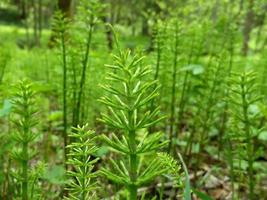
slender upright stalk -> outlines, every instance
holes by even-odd
[[[235,182],[234,180],[235,176],[234,169],[235,171],[234,162],[234,150],[232,142],[230,138],[226,138],[226,154],[227,160],[229,164],[229,175],[231,182],[231,189],[232,195],[231,195],[233,200],[235,199]]]
[[[184,153],[189,155],[190,156],[192,151],[192,147],[194,135],[197,128],[195,123],[191,131],[190,132],[187,142],[184,152]],[[197,53],[194,59],[193,59],[195,63],[198,63],[200,57],[203,50],[203,47],[205,40],[206,33],[205,35],[204,33],[201,39],[198,43],[199,44],[197,49],[196,51]],[[199,105],[196,113],[195,116],[198,117],[201,111],[201,107]],[[194,56],[193,51],[194,46],[192,42],[191,52],[191,56],[189,57],[193,57]],[[182,125],[178,124],[180,126],[178,126],[178,130],[182,129],[180,128],[179,127]],[[192,59],[193,58],[191,58],[188,63],[190,63]],[[182,117],[178,118],[181,119],[181,118]]]
[[[216,67],[215,70],[211,69],[213,55],[210,56],[209,62],[207,66],[207,75],[208,79],[211,79],[211,83],[208,87],[207,91],[208,91],[206,95],[208,96],[207,100],[204,105],[204,112],[203,121],[200,134],[200,139],[199,143],[200,143],[199,151],[201,152],[204,148],[204,146],[207,141],[208,137],[208,133],[210,129],[210,121],[212,117],[213,113],[213,109],[216,103],[216,98],[218,94],[216,93],[221,92],[217,89],[219,89],[222,79],[221,78],[223,67],[223,61],[224,51],[222,51]],[[220,44],[221,49],[224,49],[225,45],[226,44],[223,40],[221,46]],[[206,78],[202,80],[205,82],[207,78]],[[216,46],[212,47],[215,48],[215,47]],[[212,76],[214,77],[209,77]]]
[[[61,33],[61,48],[62,52],[63,76],[63,129],[64,147],[68,146],[67,145],[67,56],[65,42],[66,44],[65,34],[63,33]],[[64,148],[64,156],[65,162],[67,159],[67,155],[66,148]]]
[[[54,29],[57,30],[58,34],[58,40],[61,52],[63,78],[62,79],[62,95],[63,113],[63,117],[62,121],[63,125],[63,133],[64,151],[63,150],[64,154],[63,156],[65,161],[67,160],[67,152],[66,147],[68,142],[67,129],[68,124],[67,121],[67,103],[68,105],[67,98],[67,87],[68,89],[67,80],[67,75],[68,77],[67,70],[68,66],[67,61],[67,50],[66,46],[67,40],[67,31],[69,23],[69,21],[65,15],[59,11],[58,11],[55,16],[54,21]]]
[[[248,195],[249,199],[254,200],[255,198],[255,187],[254,166],[254,162],[258,157],[257,153],[260,148],[254,145],[255,138],[259,132],[259,127],[253,123],[257,121],[259,116],[255,115],[251,115],[249,107],[259,102],[262,98],[261,96],[257,95],[258,87],[256,83],[257,78],[254,72],[246,72],[241,74],[233,74],[235,75],[232,80],[233,85],[230,89],[229,101],[232,105],[233,117],[237,122],[235,126],[233,126],[235,134],[231,139],[234,140],[236,137],[236,145],[239,149],[235,156],[236,156],[240,164],[239,170],[242,170],[241,164],[245,159],[248,165],[246,170],[246,174],[240,174],[245,178],[247,178]],[[240,151],[244,151],[241,155]],[[243,180],[239,181],[242,182]]]
[[[82,174],[81,181],[81,187],[82,191],[81,200],[86,200],[86,181],[85,177],[87,176],[86,167],[85,165],[81,170],[81,176]],[[82,158],[81,160],[83,164],[86,164],[87,160],[85,153],[84,155],[83,153]],[[86,152],[86,147],[82,147],[83,152]]]
[[[186,94],[188,90],[189,87],[190,89],[190,81],[188,81],[190,74],[189,70],[187,70],[184,77],[181,95],[179,104],[178,121],[177,129],[175,137],[177,138],[178,137],[178,133],[181,131],[182,127],[182,122],[184,114],[184,112],[186,104]],[[191,62],[191,60],[193,56],[193,52],[195,40],[195,36],[192,40],[190,51],[188,62],[188,66]]]
[[[254,180],[253,169],[254,155],[253,138],[250,136],[252,135],[251,130],[250,123],[251,123],[248,116],[248,110],[249,106],[248,101],[247,92],[244,84],[241,85],[242,103],[242,108],[244,120],[244,129],[246,140],[247,145],[246,152],[247,150],[248,167],[248,171],[249,189],[249,199],[253,200],[254,198]],[[241,81],[244,83],[245,81],[246,80]],[[242,77],[243,79],[246,77]]]
[[[73,62],[72,63],[72,69],[71,67],[72,71],[72,83],[73,87],[72,96],[73,101],[72,106],[72,123],[73,125],[76,124],[76,110],[77,94],[77,72],[75,64],[77,63]]]
[[[174,134],[175,118],[175,112],[176,94],[176,89],[177,65],[178,51],[179,35],[179,30],[178,23],[176,20],[175,25],[175,40],[173,56],[174,56],[173,60],[172,79],[171,100],[171,104],[170,123],[170,128],[169,135],[170,141],[168,149],[169,154],[170,153],[172,149],[173,145]]]
[[[137,198],[137,187],[135,183],[137,179],[137,161],[136,146],[135,131],[133,130],[128,132],[131,152],[130,157],[130,169],[129,174],[130,172],[130,178],[132,183],[129,187],[130,196],[130,200],[136,200]],[[129,119],[133,119],[132,112],[129,112]]]
[[[216,99],[215,97],[217,88],[219,85],[219,80],[220,82],[219,76],[221,71],[222,65],[223,64],[219,63],[218,64],[217,68],[214,73],[214,78],[213,78],[211,87],[208,94],[208,100],[205,108],[205,112],[203,122],[202,129],[200,137],[200,142],[199,140],[200,146],[200,152],[204,149],[204,145],[206,142],[209,129],[209,122],[212,115],[212,108],[214,107],[214,103]]]
[[[218,146],[218,157],[220,157],[220,153],[223,146],[223,142],[222,139],[223,135],[227,128],[227,123],[229,116],[228,117],[229,113],[228,111],[229,107],[229,103],[230,102],[226,101],[224,106],[223,111],[221,122],[218,134],[219,145]],[[234,45],[233,47],[234,40],[233,35],[230,33],[231,34],[229,42],[230,47],[229,52],[230,55],[229,60],[229,64],[227,74],[228,78],[231,74],[233,66],[234,50]],[[225,94],[225,96],[228,96],[229,94],[229,90],[227,87]]]
[[[136,200],[137,198],[137,187],[136,183],[137,177],[137,169],[138,165],[136,149],[136,129],[134,128],[135,124],[134,119],[134,115],[133,111],[135,110],[128,110],[128,114],[129,128],[128,133],[129,139],[129,143],[130,157],[129,155],[130,161],[130,167],[129,172],[131,183],[129,186],[130,200]],[[132,88],[134,88],[134,84],[133,84],[132,80],[130,80],[126,82],[126,92],[127,96],[126,101],[127,99],[127,105],[131,105],[133,103],[133,99],[131,98],[134,94],[133,93]]]
[[[22,149],[23,154],[25,157],[24,161],[23,159],[22,162],[22,178],[23,176],[22,185],[22,199],[24,200],[28,200],[28,163],[29,159],[28,152],[28,142],[24,142],[23,145],[23,151]],[[28,132],[28,130],[25,129],[24,132],[26,135]]]
[[[154,81],[157,81],[159,77],[160,73],[160,69],[162,62],[163,52],[162,50],[164,46],[163,38],[164,36],[166,27],[163,27],[163,31],[162,28],[159,22],[157,22],[156,30],[156,34],[154,39],[155,43],[156,53],[156,67],[154,77]],[[155,99],[153,99],[150,104],[150,109],[152,112],[155,108]],[[155,131],[154,130],[154,128],[152,125],[149,130],[151,132]]]
[[[75,109],[76,114],[75,121],[73,125],[75,128],[80,122],[80,114],[82,99],[84,92],[84,88],[86,81],[86,75],[88,63],[89,55],[91,44],[92,35],[93,29],[93,24],[91,24],[89,30],[86,44],[86,48],[83,61],[82,62],[82,74],[79,86],[79,90],[77,99],[76,110]]]
[[[159,75],[160,71],[160,67],[162,58],[162,46],[163,46],[161,41],[160,28],[158,24],[156,32],[157,31],[155,38],[156,46],[156,68],[154,76],[154,80],[158,80]],[[154,108],[154,100],[152,100],[150,106],[152,111]]]
[[[14,121],[17,127],[18,131],[14,133],[13,137],[16,142],[21,146],[21,150],[14,150],[13,154],[13,158],[18,161],[21,165],[21,169],[16,173],[22,178],[18,181],[21,183],[21,196],[22,200],[28,200],[30,196],[29,183],[29,163],[31,159],[30,150],[30,142],[34,142],[33,141],[35,137],[31,129],[33,128],[36,123],[36,119],[34,117],[36,111],[34,107],[34,93],[31,87],[31,85],[26,82],[21,82],[19,86],[19,90],[16,94],[15,99],[13,102],[14,108],[14,112],[20,117],[18,121]]]
[[[84,92],[87,78],[88,62],[90,56],[90,52],[93,32],[95,27],[100,21],[100,17],[103,16],[104,7],[102,2],[99,0],[90,1],[86,0],[80,0],[80,3],[78,7],[78,16],[82,23],[83,27],[83,30],[85,26],[85,32],[87,35],[85,45],[84,43],[85,49],[84,54],[81,63],[82,67],[80,80],[78,81],[77,82],[78,86],[77,87],[78,91],[77,92],[77,98],[75,103],[75,107],[73,110],[73,116],[74,114],[73,120],[73,124],[72,124],[75,128],[78,124],[82,124],[84,119],[83,119],[85,115],[84,108],[85,97]]]

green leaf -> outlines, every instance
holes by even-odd
[[[64,112],[57,110],[59,111],[54,111],[49,114],[48,116],[48,120],[51,121],[57,121],[62,119],[63,113]]]
[[[188,65],[182,68],[181,71],[191,71],[193,75],[198,75],[204,73],[204,67],[202,65],[190,64],[192,65]]]
[[[178,156],[182,164],[183,169],[185,173],[186,183],[185,182],[184,196],[184,200],[191,200],[191,191],[190,180],[187,168],[180,153],[178,153]]]
[[[52,84],[45,83],[43,82],[38,82],[40,83],[35,83],[33,86],[34,91],[41,92],[50,92],[56,89]]]
[[[259,134],[258,139],[263,141],[267,141],[267,131],[263,131]]]
[[[47,180],[49,182],[53,184],[60,185],[65,183],[65,169],[63,165],[56,165],[50,168],[51,169],[46,169],[46,171],[44,173],[43,178]]]
[[[6,99],[5,98],[2,109],[0,111],[0,117],[2,117],[6,116],[11,112],[12,104],[10,100]]]
[[[197,197],[198,197],[202,200],[213,200],[213,198],[212,198],[206,194],[204,193],[193,189],[193,193],[197,195]]]
[[[97,157],[101,157],[105,155],[109,152],[109,147],[107,146],[102,146],[96,151],[97,152],[93,154]]]

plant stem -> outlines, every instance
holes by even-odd
[[[223,135],[227,128],[227,124],[229,112],[228,113],[229,106],[229,102],[227,101],[223,109],[223,113],[222,115],[221,122],[218,134],[219,145],[218,146],[218,158],[220,158],[220,153],[223,147],[223,140],[222,142]],[[232,33],[230,33],[230,39],[229,41],[230,45],[229,54],[230,52],[229,65],[227,73],[227,76],[231,77],[230,76],[232,71],[233,65],[234,49],[233,42],[234,44],[234,39]],[[229,89],[227,89],[225,95],[225,96],[229,96]]]
[[[154,80],[158,80],[158,79],[160,72],[160,68],[162,57],[162,47],[163,45],[159,38],[160,36],[159,31],[160,33],[159,27],[157,31],[157,37],[156,35],[157,40],[156,42],[157,46],[156,63],[156,70],[154,76]],[[155,108],[155,100],[154,98],[151,102],[150,106],[150,110],[153,111]],[[154,130],[154,126],[152,126],[149,128],[149,132],[153,132]],[[156,87],[155,85],[154,90]]]
[[[235,199],[235,195],[234,182],[234,166],[233,153],[234,149],[233,151],[233,146],[230,139],[226,139],[228,140],[226,141],[228,145],[229,151],[228,159],[230,164],[230,173],[231,185],[232,195],[232,199]]]
[[[81,182],[82,188],[82,195],[81,200],[85,200],[86,198],[86,187],[85,183],[86,171],[86,166],[83,166],[81,170],[82,170],[82,175],[81,179],[82,178]],[[85,152],[86,151],[86,147],[85,146],[81,147],[83,148],[83,152],[82,159],[83,164],[86,164],[86,158],[87,160]],[[83,138],[81,142],[85,142],[83,140]]]
[[[171,102],[171,106],[170,123],[170,130],[169,135],[170,141],[168,149],[169,154],[170,153],[172,149],[173,143],[174,131],[175,119],[174,114],[175,116],[175,111],[176,93],[176,81],[177,69],[178,45],[178,22],[175,22],[175,35],[174,58],[173,63],[172,80],[172,87]]]
[[[136,200],[137,198],[137,187],[135,183],[137,179],[137,160],[136,147],[135,134],[135,130],[130,130],[129,133],[129,144],[131,152],[130,157],[130,175],[131,185],[129,186],[130,200]],[[132,125],[133,114],[132,110],[131,112],[130,110],[128,113],[129,120]]]
[[[162,54],[161,56],[162,52],[161,50],[162,46],[160,41],[158,38],[157,43],[157,51],[156,66],[156,70],[154,76],[154,80],[158,80],[159,73],[160,69],[161,60]],[[154,98],[151,102],[150,107],[152,111],[154,108]],[[157,34],[159,34],[158,32]],[[158,31],[159,33],[159,30]]]
[[[23,179],[22,184],[22,200],[28,200],[28,159],[29,161],[28,154],[28,142],[24,142],[23,145],[23,154],[24,158],[22,162],[22,175]]]
[[[184,113],[186,105],[187,99],[186,100],[188,90],[190,87],[189,75],[189,70],[187,70],[185,74],[183,84],[182,91],[179,104],[178,120],[177,129],[175,137],[177,138],[179,133],[182,131],[182,122],[184,115]],[[188,61],[188,65],[190,65],[193,57],[193,53],[195,41],[195,35],[192,40],[189,57]]]
[[[22,162],[22,179],[23,177],[22,184],[22,200],[28,200],[28,163],[29,159],[28,146],[28,141],[26,140],[24,140],[22,144],[22,153],[23,157]],[[30,116],[25,115],[24,124],[25,122],[23,129],[23,137],[26,139],[29,133],[29,128],[28,126],[30,122]],[[28,105],[24,105],[25,110],[29,110]]]
[[[84,88],[86,78],[86,74],[88,62],[90,49],[92,36],[93,26],[92,24],[91,24],[89,29],[87,41],[86,45],[86,49],[84,57],[82,64],[82,77],[81,77],[79,89],[77,102],[76,109],[76,115],[74,125],[75,128],[80,122],[80,112],[82,99]]]
[[[66,55],[65,38],[64,33],[61,33],[61,38],[62,52],[63,70],[63,129],[64,147],[64,156],[65,162],[67,159],[67,153],[66,149],[67,143],[67,64]]]
[[[73,102],[72,106],[73,104],[72,113],[72,124],[75,124],[76,122],[76,110],[77,94],[77,74],[75,66],[75,62],[73,62],[72,65],[72,80],[73,78],[72,83],[74,88],[73,89],[72,96]]]
[[[247,99],[246,89],[244,84],[241,85],[242,93],[242,103],[243,107],[244,125],[244,129],[246,137],[247,149],[248,169],[249,188],[249,199],[252,200],[254,199],[254,188],[253,169],[253,165],[254,159],[253,155],[254,149],[253,151],[253,146],[252,142],[253,142],[251,135],[250,128],[250,123],[248,115],[248,107],[249,105]],[[242,77],[242,83],[245,83],[245,77]]]
[[[130,129],[128,131],[129,142],[130,156],[130,168],[129,172],[131,183],[129,187],[129,200],[137,200],[137,187],[136,183],[137,177],[137,165],[136,142],[136,133],[134,127],[134,120],[133,111],[129,109],[128,114],[129,127]],[[131,81],[129,81],[127,85],[127,91],[128,95],[127,102],[128,100],[128,105],[131,105],[132,101],[131,97],[132,95],[132,90],[133,86]]]
[[[212,116],[212,109],[214,106],[215,101],[216,103],[216,91],[219,86],[220,82],[219,76],[222,69],[222,65],[221,60],[220,61],[218,64],[217,68],[214,73],[214,77],[212,81],[212,84],[210,90],[208,94],[209,97],[205,108],[204,122],[201,133],[200,138],[200,148],[199,150],[201,153],[204,148],[204,146],[208,137],[209,126],[209,122]]]
[[[135,183],[137,176],[137,155],[135,154],[131,154],[130,157],[130,178],[132,183],[129,188],[130,196],[130,200],[136,200],[137,198],[137,185],[136,187]]]
[[[191,51],[190,53],[189,60],[188,64],[192,63],[191,62],[192,59],[194,63],[198,63],[200,56],[203,50],[203,46],[205,39],[205,34],[200,41],[196,52],[197,52],[194,59],[192,58],[190,58],[194,56],[193,50],[194,48],[193,41],[192,44]],[[190,132],[187,142],[184,152],[185,155],[191,156],[193,140],[195,133],[197,128],[195,122],[194,125],[191,131]],[[201,107],[199,105],[193,121],[197,122],[196,121],[196,116],[200,116],[199,115],[201,111]],[[182,128],[179,128],[177,129],[179,130]],[[177,126],[179,127],[181,125]],[[181,116],[180,118],[182,119]],[[181,121],[180,119],[179,121]]]

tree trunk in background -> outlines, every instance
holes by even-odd
[[[212,9],[211,15],[211,19],[215,25],[216,21],[217,23],[219,12],[219,8],[221,7],[220,2],[220,0],[216,0]]]
[[[149,30],[148,19],[144,16],[143,15],[142,22],[142,34],[148,36],[149,34]]]
[[[33,18],[34,38],[35,45],[40,46],[41,33],[42,29],[42,0],[37,0],[39,1],[33,0],[32,1],[33,14]]]
[[[257,51],[261,51],[261,47],[260,49],[259,45],[261,41],[262,32],[264,29],[265,22],[266,20],[267,4],[267,3],[262,7],[262,11],[261,13],[257,15],[257,19],[255,19],[255,26],[259,27],[258,28],[256,40],[256,47]]]
[[[39,0],[38,3],[38,37],[40,41],[42,34],[42,27],[43,23],[42,22],[43,18],[42,15],[43,17],[43,12],[42,5],[42,3],[43,5],[42,0]]]
[[[108,45],[108,49],[111,50],[113,49],[113,35],[111,30],[110,27],[106,26],[106,36]],[[109,17],[106,16],[104,20],[105,23],[113,25]]]
[[[58,8],[65,16],[66,17],[71,18],[72,16],[72,0],[58,0],[58,5],[57,3]],[[54,46],[55,41],[57,33],[56,35],[55,30],[52,30],[52,32],[48,45],[51,48],[55,47]]]
[[[27,8],[27,4],[26,0],[22,0],[17,2],[21,3],[20,4],[21,14],[20,15],[20,19],[26,19],[27,15],[27,10],[26,12]]]
[[[114,21],[114,12],[116,12],[116,10],[113,3],[110,0],[109,3],[108,2],[104,2],[110,4],[109,5],[106,9],[106,13],[110,13],[106,15],[105,15],[103,19],[103,21],[107,24],[111,24],[113,27]],[[106,26],[106,37],[108,45],[109,50],[112,50],[113,48],[113,38],[112,29],[111,31],[110,27]]]
[[[35,45],[39,46],[38,30],[38,15],[36,2],[33,0],[32,0],[31,4],[32,2],[33,14],[33,27],[34,33],[33,31]]]
[[[66,16],[67,17],[71,17],[72,13],[71,7],[72,1],[73,0],[58,0],[58,9],[62,11],[62,14],[63,12]]]
[[[243,45],[242,52],[244,56],[248,56],[247,55],[249,48],[250,34],[253,28],[254,20],[254,13],[253,8],[254,4],[254,0],[249,0],[249,2],[247,10],[246,18],[244,23],[243,34]]]

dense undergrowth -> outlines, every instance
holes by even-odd
[[[203,1],[186,1],[181,7],[172,2],[159,1],[160,11],[154,12],[148,9],[146,15],[138,12],[132,16],[136,21],[128,24],[124,21],[110,24],[106,23],[107,11],[110,5],[99,0],[88,1],[80,0],[71,19],[59,11],[55,12],[50,24],[52,28],[43,30],[41,39],[36,46],[24,36],[34,35],[34,31],[23,27],[31,25],[31,21],[16,25],[0,24],[0,90],[2,106],[0,110],[0,199],[34,199],[131,199],[245,199],[254,200],[267,198],[267,157],[266,150],[267,132],[266,128],[267,108],[267,77],[266,40],[264,19],[260,12],[264,2],[258,3],[253,7],[263,19],[263,24],[250,30],[248,42],[244,33],[252,1],[245,1],[242,10],[236,1],[213,1],[213,5]],[[148,34],[142,33],[139,17],[144,15],[150,29]],[[124,12],[137,8],[123,5]]]

